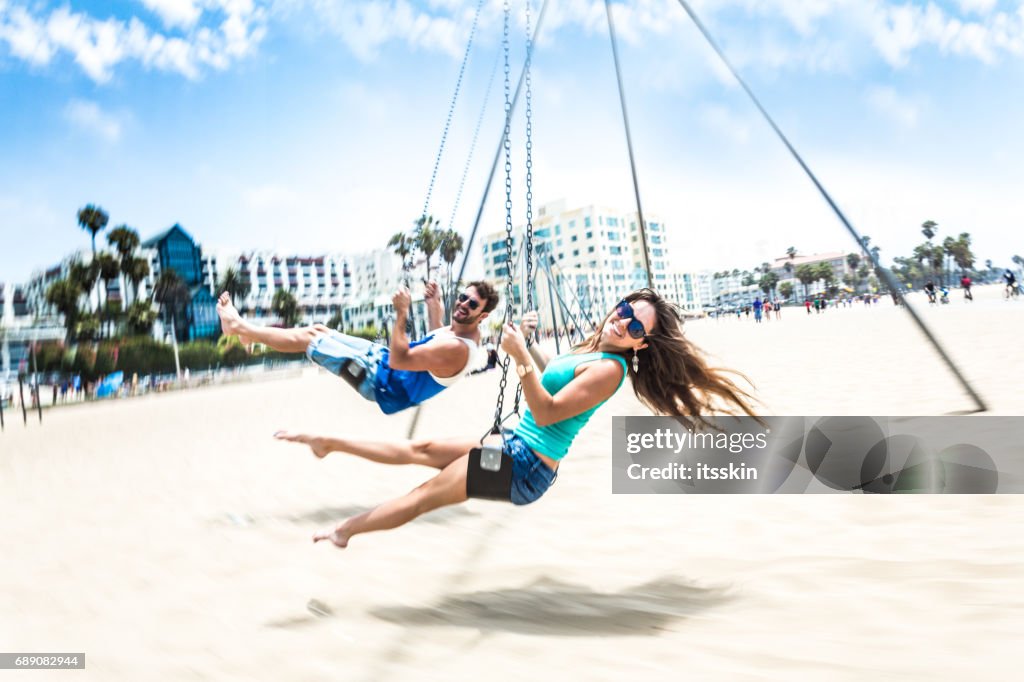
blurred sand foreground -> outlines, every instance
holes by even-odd
[[[409,489],[432,474],[428,469],[380,466],[338,454],[319,462],[303,447],[271,440],[278,427],[388,438],[406,434],[412,414],[386,418],[336,378],[309,368],[301,378],[229,386],[49,411],[42,425],[9,412],[0,443],[0,513],[4,542],[0,570],[0,651],[86,652],[86,671],[0,672],[0,680],[409,680],[554,679],[1003,680],[1015,677],[1024,612],[1024,498],[1017,496],[611,496],[611,415],[645,413],[625,389],[594,418],[563,465],[558,482],[541,502],[526,508],[477,501],[435,512],[399,530],[357,537],[346,551],[310,543],[311,532]],[[971,407],[900,311],[885,299],[877,309],[831,310],[817,317],[794,308],[759,328],[750,320],[699,321],[687,326],[691,338],[755,380],[767,414],[941,414]],[[973,308],[961,303],[922,311],[997,414],[1024,414],[1024,364],[1020,358],[1024,307],[983,291]],[[418,423],[419,437],[479,434],[490,422],[498,376],[494,372],[470,379],[427,404]]]

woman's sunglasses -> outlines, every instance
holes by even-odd
[[[620,319],[628,319],[630,320],[627,326],[627,330],[630,336],[635,339],[641,339],[647,337],[647,331],[643,323],[636,319],[634,311],[630,303],[624,299],[617,304],[615,311],[617,315]]]
[[[471,298],[465,293],[460,293],[458,296],[458,303],[468,303],[469,308],[473,311],[477,310],[480,305],[480,301]]]

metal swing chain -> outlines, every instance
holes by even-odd
[[[479,134],[490,97],[494,78],[501,55],[496,53],[486,89],[483,102],[473,135],[467,160],[460,183],[458,188],[448,224],[449,228],[453,228],[455,223],[455,219],[461,199],[472,161]]]
[[[526,121],[525,126],[526,152],[526,230],[524,254],[525,260],[525,294],[523,311],[534,311],[533,288],[533,264],[532,183],[532,98],[531,75],[532,49],[532,29],[531,25],[530,0],[526,0],[526,58],[525,65]],[[512,414],[519,414],[523,388],[521,381],[517,387]],[[526,342],[528,349],[533,340],[527,337]]]
[[[513,242],[512,219],[511,146],[510,142],[512,105],[511,100],[510,73],[510,51],[509,38],[511,9],[509,0],[504,0],[503,5],[504,16],[503,35],[504,69],[504,88],[505,132],[503,145],[505,157],[506,223],[506,267],[507,273],[505,322],[510,322],[512,317],[512,297],[514,282],[512,271],[513,259]],[[510,361],[510,357],[506,354],[503,363],[492,433],[500,433],[501,417]],[[499,347],[502,336],[502,330],[499,330],[498,339]]]
[[[423,208],[422,216],[426,218],[440,163],[443,154],[453,115],[459,94],[467,61],[469,57],[480,13],[484,0],[479,0],[473,20],[469,37],[460,68],[455,89],[449,109],[440,144]]]

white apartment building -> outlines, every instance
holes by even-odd
[[[645,279],[637,212],[626,213],[607,206],[593,205],[569,209],[563,199],[540,206],[533,223],[535,274],[539,308],[542,312],[559,303],[546,290],[547,275],[543,268],[536,269],[546,254],[552,276],[560,283],[553,295],[562,294],[564,306],[603,312],[609,310],[625,294],[641,285]],[[660,217],[652,214],[646,216],[648,249],[653,287],[673,302],[690,311],[697,311],[702,307],[697,274],[674,272],[670,266],[669,249],[665,226]],[[484,234],[481,245],[485,278],[500,285],[508,275],[505,230]],[[523,278],[521,253],[525,226],[519,225],[513,231],[513,258],[519,258],[517,277]],[[516,297],[521,299],[517,286]]]
[[[829,252],[824,254],[802,255],[798,254],[792,259],[787,256],[776,258],[770,265],[772,271],[778,275],[780,284],[785,281],[789,281],[793,287],[794,295],[798,300],[802,301],[805,294],[804,284],[796,277],[796,269],[803,264],[815,265],[826,262],[831,266],[835,276],[835,282],[841,286],[845,275],[853,273],[846,260],[848,254],[841,252]],[[824,282],[820,280],[808,285],[806,293],[811,296],[824,291]]]
[[[203,256],[203,282],[215,296],[220,295],[216,287],[227,268],[234,268],[243,283],[248,284],[248,292],[234,303],[245,316],[265,324],[273,324],[276,320],[271,308],[275,293],[280,290],[288,291],[296,298],[302,317],[301,324],[324,323],[340,312],[344,329],[360,329],[370,326],[378,328],[389,324],[393,315],[391,296],[401,284],[403,278],[401,259],[389,250],[380,249],[360,254],[328,254],[313,256],[286,255],[269,251],[252,251],[239,254],[220,253]],[[422,286],[414,275],[411,280],[415,301],[422,303]]]

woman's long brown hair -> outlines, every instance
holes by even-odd
[[[677,417],[689,426],[693,426],[693,419],[709,425],[702,415],[716,412],[734,414],[741,412],[756,418],[750,404],[755,399],[736,384],[727,374],[733,374],[750,383],[744,375],[733,370],[714,368],[708,365],[701,350],[684,337],[682,330],[682,319],[677,307],[648,287],[632,292],[624,298],[627,302],[646,301],[655,309],[657,321],[655,331],[646,339],[647,347],[638,351],[639,371],[632,369],[632,350],[615,353],[624,359],[636,397],[650,409],[659,414]],[[601,332],[613,313],[609,313],[602,322],[597,332],[579,344],[578,351],[597,352],[601,337]],[[723,405],[713,399],[718,397]]]

